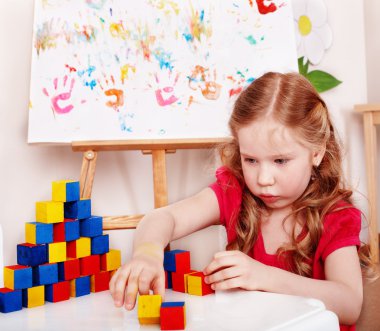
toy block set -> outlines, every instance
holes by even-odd
[[[191,295],[203,296],[214,292],[209,285],[205,283],[203,273],[198,271],[191,270],[190,263],[190,252],[183,250],[172,250],[164,252],[165,287],[180,292],[187,293]],[[162,297],[159,295],[140,295],[138,298],[138,319],[140,324],[160,324],[161,330],[184,330],[186,326],[186,321],[185,302],[162,302]]]
[[[21,310],[23,306],[29,308],[44,305],[46,301],[54,303],[96,292],[104,291],[109,289],[110,276],[121,264],[121,251],[109,248],[109,234],[103,234],[102,217],[91,215],[91,199],[80,199],[79,181],[60,180],[52,183],[52,201],[40,201],[36,203],[36,222],[25,222],[25,243],[17,244],[17,265],[4,266],[4,288],[0,288],[0,312],[5,313]]]

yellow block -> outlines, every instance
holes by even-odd
[[[37,286],[25,289],[22,291],[27,291],[27,300],[26,307],[30,308],[44,305],[45,301],[45,289],[44,285],[40,285],[42,286]]]
[[[4,274],[3,272],[4,280],[4,287],[11,289],[14,289],[14,270],[13,270],[9,268],[4,267]]]
[[[73,279],[69,281],[70,285],[70,297],[76,297],[76,279]]]
[[[57,242],[55,243],[49,243],[48,246],[48,262],[51,263],[62,262],[67,260],[66,251],[66,242]]]
[[[27,243],[36,244],[36,229],[35,224],[32,224],[27,222],[26,224],[25,222],[25,240]]]
[[[184,274],[184,283],[185,293],[188,293],[188,276],[192,274],[197,272],[198,271],[194,271]]]
[[[140,295],[138,299],[138,319],[141,324],[160,324],[160,309],[162,301],[162,297],[159,295]]]
[[[188,293],[192,295],[197,295],[202,296],[202,282],[201,277],[197,276],[192,276],[190,273],[187,277],[187,293]]]
[[[76,244],[77,258],[80,258],[84,257],[92,255],[91,254],[91,238],[87,237],[80,237],[80,238],[76,240]]]
[[[67,184],[75,182],[74,180],[61,180],[59,181],[53,181],[52,184],[52,199],[53,201],[57,201],[66,202],[67,200]]]
[[[64,218],[64,204],[63,202],[51,201],[39,201],[41,202],[36,202],[36,220],[37,222],[48,223],[54,223],[63,222]]]
[[[109,271],[118,269],[121,265],[121,251],[119,250],[114,249],[110,249],[108,253],[105,253],[105,266],[101,266],[103,267],[105,271]],[[102,257],[101,257],[102,259],[104,258]]]

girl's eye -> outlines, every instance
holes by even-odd
[[[289,160],[287,159],[277,159],[276,158],[275,163],[282,165],[286,164]]]
[[[251,158],[245,158],[244,160],[245,162],[253,164],[256,163],[256,160]]]

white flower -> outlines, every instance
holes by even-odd
[[[304,57],[304,61],[309,60],[314,65],[320,63],[326,49],[330,47],[332,43],[332,32],[330,27],[327,22],[327,9],[323,0],[292,0],[293,11],[295,24],[298,57]]]

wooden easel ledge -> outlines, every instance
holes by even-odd
[[[197,149],[212,148],[219,144],[231,142],[233,137],[220,137],[220,138],[178,139],[136,140],[123,140],[101,141],[80,141],[72,142],[72,150],[78,152],[85,152],[90,150],[103,151],[135,150],[165,150],[188,149]]]

